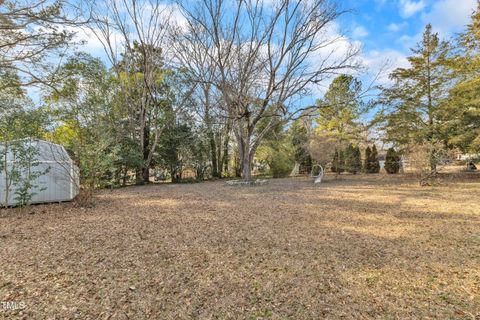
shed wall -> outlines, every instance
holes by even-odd
[[[38,147],[40,152],[38,159],[39,165],[35,166],[31,171],[42,172],[47,172],[36,179],[33,183],[36,187],[31,191],[35,194],[32,199],[31,203],[40,203],[68,201],[73,200],[78,193],[79,181],[79,172],[78,168],[68,156],[65,150],[62,146],[56,145],[41,141],[36,141]],[[0,204],[5,203],[6,193],[6,186],[5,171],[0,171]],[[10,207],[16,205],[15,196],[15,192],[19,186],[11,185],[7,203]],[[8,163],[7,166],[12,166],[12,163]]]

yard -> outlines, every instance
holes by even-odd
[[[0,311],[0,318],[53,319],[362,319],[370,318],[389,319],[479,319],[480,312],[480,175],[471,173],[457,177],[445,176],[441,186],[420,188],[412,178],[382,175],[346,176],[336,181],[330,176],[324,184],[316,186],[308,179],[272,179],[268,185],[252,187],[227,186],[222,181],[180,185],[164,184],[102,191],[95,208],[79,208],[72,203],[35,206],[27,210],[12,209],[0,211],[0,302],[24,302],[24,309]]]

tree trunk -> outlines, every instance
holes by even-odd
[[[5,190],[4,207],[6,208],[8,207],[9,191],[9,182],[8,178],[9,174],[8,167],[8,153],[9,147],[8,142],[5,142],[4,145],[4,157],[3,161],[5,176]]]
[[[437,173],[437,167],[436,154],[436,150],[433,149],[430,154],[430,161],[431,177],[436,177]]]
[[[228,134],[227,134],[224,141],[223,148],[223,156],[222,161],[223,171],[227,173],[228,175],[229,167],[229,149],[228,151],[229,143],[229,138]]]
[[[149,180],[150,174],[150,169],[148,167],[144,167],[142,171],[142,179],[144,184],[147,184],[151,181]]]
[[[221,137],[221,133],[217,134],[216,144],[217,150],[216,149],[217,155],[217,170],[218,178],[222,178],[223,171],[222,150]]]
[[[171,179],[172,183],[177,183],[181,182],[181,171],[180,173],[177,167],[172,166],[170,167],[170,171]]]
[[[126,165],[125,168],[123,170],[122,185],[124,187],[126,186],[127,182],[128,171],[128,167]]]
[[[142,179],[144,184],[148,184],[149,182],[149,176],[150,170],[148,161],[149,157],[150,149],[149,151],[150,145],[150,129],[148,124],[145,126],[143,140],[144,138],[144,148],[143,152],[144,164],[142,170]]]
[[[150,130],[148,125],[147,123],[142,131],[142,136],[141,138],[143,142],[143,148],[142,152],[143,158],[143,163],[142,163],[140,168],[137,170],[136,175],[136,184],[139,185],[148,184],[149,182],[149,178],[150,170],[148,161],[149,157],[150,149],[149,151],[150,143]]]
[[[211,153],[212,177],[218,177],[218,166],[216,144],[214,136],[213,131],[209,130],[210,149]]]
[[[247,152],[246,151],[243,155],[242,164],[242,179],[246,181],[250,181],[251,179],[251,161],[250,154]]]
[[[250,148],[247,146],[250,144],[245,144],[246,148],[246,150],[241,151],[240,154],[240,162],[242,166],[241,171],[242,169],[242,179],[246,181],[250,181],[252,178],[252,165],[254,156],[256,151],[256,147]]]
[[[240,178],[242,175],[242,166],[241,159],[239,157],[235,157],[235,177],[236,177]]]

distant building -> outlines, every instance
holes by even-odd
[[[476,153],[478,154],[457,154],[456,160],[463,161],[465,161],[473,159],[480,159],[480,154]]]

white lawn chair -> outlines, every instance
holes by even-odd
[[[320,184],[322,181],[324,174],[324,170],[322,166],[320,165],[314,165],[312,168],[312,170],[311,175],[313,179],[314,177],[314,184]],[[314,175],[315,170],[318,166],[319,170],[318,175]]]

